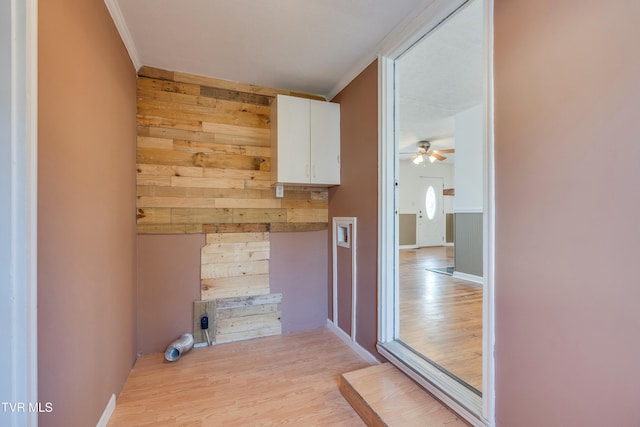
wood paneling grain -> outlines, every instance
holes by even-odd
[[[302,232],[317,231],[328,230],[328,223],[324,222],[314,223],[291,223],[275,223],[271,224],[270,231],[273,232]]]
[[[212,224],[204,226],[204,232],[208,234],[217,233],[247,233],[252,232],[257,233],[262,232],[266,232],[270,231],[270,224],[266,223],[252,223],[248,224]]]
[[[215,78],[196,75],[180,72],[176,72],[164,70],[146,66],[143,66],[138,72],[138,76],[184,83],[194,84],[200,86],[223,89],[250,94],[257,94],[267,96],[271,98],[278,94],[304,97],[321,100],[327,100],[320,96],[307,94],[278,89],[270,88],[224,80]]]
[[[231,232],[229,233],[212,233],[206,235],[206,243],[201,250],[201,278],[202,286],[201,299],[205,300],[234,297],[244,297],[254,295],[269,294],[269,267],[270,249],[268,232]]]
[[[237,308],[233,308],[220,311],[217,315],[217,319],[224,319],[260,314],[273,313],[278,311],[278,304],[261,304],[261,305],[245,307]]]
[[[280,326],[280,322],[281,312],[272,312],[270,313],[246,315],[237,317],[231,317],[223,319],[218,319],[216,323],[216,335],[250,331],[251,330],[267,328],[276,328]]]
[[[230,230],[238,232],[219,232],[207,234],[205,244],[201,250],[201,300],[212,300],[215,307],[215,327],[213,334],[216,343],[236,341],[265,336],[280,334],[282,330],[279,311],[271,309],[282,301],[282,293],[274,294],[270,293],[269,278],[269,266],[270,252],[269,233],[265,231]],[[265,308],[251,309],[264,306]],[[251,228],[262,228],[253,226]]]
[[[217,298],[225,298],[237,296],[260,295],[269,293],[269,274],[233,277],[201,279],[201,299],[206,300],[213,300]]]
[[[268,260],[262,260],[258,261],[228,262],[211,263],[209,264],[203,264],[201,268],[201,279],[228,277],[243,277],[251,275],[268,274],[269,268]],[[209,257],[202,260],[211,262],[213,257]]]
[[[269,246],[269,235],[267,232],[249,231],[244,232],[238,231],[239,232],[207,234],[206,239],[207,246],[202,250],[206,253],[206,249],[212,248],[216,248],[217,246],[209,244],[233,244],[234,249],[238,245],[243,245],[243,247],[249,246],[250,244],[254,247],[256,246],[268,248]],[[252,242],[261,242],[256,245]]]
[[[190,224],[219,223],[232,222],[233,216],[232,210],[228,209],[194,208],[171,208],[170,222],[173,224]]]
[[[285,187],[285,198],[276,198],[271,182],[270,115],[269,105],[277,93],[317,98],[312,96],[148,67],[142,67],[138,73],[137,106],[138,139],[137,146],[137,203],[138,233],[202,233],[217,229],[222,224],[268,224],[297,224],[276,227],[275,231],[302,231],[328,228],[317,224],[328,223],[328,188]]]

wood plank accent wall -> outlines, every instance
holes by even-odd
[[[217,343],[234,341],[272,335],[281,333],[281,314],[277,307],[282,299],[282,294],[271,294],[269,282],[269,262],[270,254],[269,233],[261,231],[240,233],[223,231],[206,235],[206,244],[201,250],[201,301],[195,303],[194,335],[199,343],[205,340],[199,329],[199,320],[203,311],[197,307],[205,307],[213,317],[211,336]]]
[[[282,300],[282,293],[273,294],[251,297],[225,298],[215,300],[215,311],[216,315],[215,326],[215,337],[216,343],[224,343],[282,334],[281,313],[277,310],[277,306]]]
[[[266,231],[301,231],[327,229],[328,219],[328,187],[285,187],[285,198],[275,198],[275,190],[271,185],[270,117],[269,105],[277,93],[321,99],[313,96],[142,66],[138,74],[137,99],[138,140],[137,145],[137,232],[151,234],[200,233],[213,232],[222,225],[236,225],[237,232],[252,231],[256,224],[266,224]]]
[[[219,233],[206,235],[206,244],[201,250],[201,300],[207,300],[254,295],[264,295],[269,293],[269,260],[270,254],[269,233]]]

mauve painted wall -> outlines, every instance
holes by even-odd
[[[193,302],[200,299],[200,249],[205,245],[205,236],[201,234],[187,235],[138,235],[138,353],[145,354],[164,352],[168,344],[184,332],[191,332],[193,328]],[[281,305],[283,334],[326,326],[327,314],[326,290],[328,282],[327,259],[328,231],[294,233],[270,233],[270,280],[271,292],[283,292],[283,301]]]
[[[53,412],[39,415],[39,426],[86,426],[95,425],[113,393],[119,393],[135,359],[135,317],[136,255],[135,206],[136,83],[135,71],[109,14],[102,0],[60,0],[39,2],[39,55],[38,242],[38,361],[39,401],[53,403]]]
[[[329,278],[327,253],[328,241],[328,231],[286,233],[270,233],[270,287],[272,293],[283,292],[283,300],[280,306],[283,334],[326,326],[328,313],[327,304],[327,289]]]
[[[139,354],[164,353],[169,343],[184,333],[193,331],[193,302],[200,299],[200,252],[205,243],[205,236],[201,234],[187,234],[185,235],[138,235],[138,265],[137,350]]]
[[[341,104],[341,185],[331,188],[329,194],[329,217],[357,217],[357,300],[356,339],[361,346],[373,354],[377,354],[375,347],[377,340],[377,277],[378,199],[378,67],[376,60],[356,78],[331,101]],[[329,289],[329,301],[333,301],[331,283]],[[332,268],[331,257],[328,268]]]
[[[353,256],[351,251],[352,247],[346,248],[338,246],[336,255],[338,291],[337,305],[338,317],[338,327],[351,336],[352,328],[353,285]]]
[[[635,270],[640,254],[640,140],[640,1],[611,1],[495,0],[496,285],[496,370],[497,420],[499,426],[640,426],[640,283]]]

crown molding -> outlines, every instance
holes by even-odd
[[[346,73],[327,95],[329,101],[339,93],[352,81],[374,61],[382,55],[387,57],[392,51],[405,50],[419,40],[425,34],[420,29],[435,27],[437,23],[445,20],[450,15],[445,11],[450,10],[451,4],[451,0],[423,0],[410,14],[393,29],[376,45],[374,49]],[[470,0],[454,0],[455,5],[462,5]]]
[[[131,60],[137,73],[142,66],[136,47],[117,0],[104,0],[107,8],[114,22]]]

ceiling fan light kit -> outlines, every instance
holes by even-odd
[[[417,152],[413,155],[411,159],[413,163],[417,165],[423,162],[426,156],[432,164],[437,160],[441,161],[446,159],[446,157],[442,156],[441,153],[454,153],[456,149],[431,150],[431,145],[430,141],[423,140],[417,143]]]

